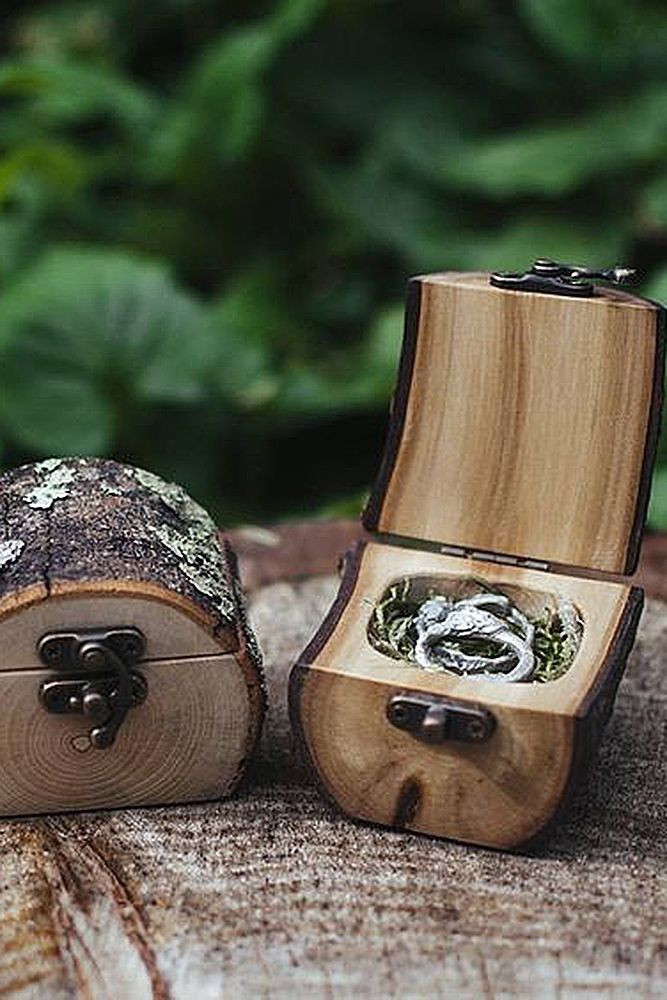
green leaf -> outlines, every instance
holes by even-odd
[[[613,103],[577,120],[526,128],[520,131],[452,144],[451,136],[444,141],[440,158],[431,150],[432,178],[442,184],[489,197],[503,199],[525,195],[562,196],[593,180],[620,174],[629,168],[660,163],[667,151],[667,86],[660,84],[643,93]],[[422,165],[424,158],[414,151],[412,158],[416,165]]]
[[[606,61],[628,37],[634,39],[635,31],[640,19],[633,6],[622,0],[587,0],[586,4],[578,0],[521,0],[520,7],[529,24],[541,39],[556,52],[570,59],[585,61],[593,54]]]
[[[105,68],[63,59],[26,59],[6,62],[0,66],[0,95],[22,98],[26,102],[33,120],[45,126],[71,125],[96,115],[109,115],[125,128],[134,130],[147,128],[154,120],[156,105],[155,99],[136,83]]]
[[[22,337],[16,348],[28,351],[37,362],[52,367],[64,366],[100,379],[119,377],[141,397],[156,399],[187,399],[199,395],[202,375],[211,356],[212,338],[202,306],[191,296],[177,287],[165,266],[111,249],[56,247],[39,259],[5,295],[0,297],[0,342]]]
[[[382,160],[373,158],[353,169],[337,170],[312,167],[310,178],[316,195],[333,217],[342,223],[347,241],[355,249],[363,250],[371,246],[387,247],[401,254],[410,270],[421,270],[440,265],[449,243],[453,214],[452,207],[429,196],[422,186],[409,176],[400,174]]]
[[[667,226],[667,174],[660,174],[645,186],[640,196],[639,209],[650,226],[658,228]]]
[[[365,401],[369,408],[378,408],[386,404],[395,385],[404,325],[404,304],[397,303],[382,310],[375,318],[361,351],[358,378],[364,387]]]
[[[281,378],[275,401],[275,409],[279,414],[311,418],[359,410],[370,410],[385,406],[395,383],[403,324],[403,305],[394,305],[381,311],[360,345],[340,353],[317,365],[291,364]]]
[[[6,399],[5,418],[17,440],[43,450],[101,450],[108,446],[112,427],[122,427],[140,403],[190,401],[203,398],[215,338],[200,303],[176,286],[164,266],[110,250],[62,247],[50,251],[29,268],[0,298],[0,345],[6,345],[0,365],[0,388]]]
[[[664,466],[656,469],[654,474],[648,516],[648,525],[655,530],[662,531],[667,531],[667,470]]]
[[[536,257],[547,256],[555,259],[600,265],[609,260],[624,260],[626,240],[623,225],[569,217],[564,212],[549,214],[519,215],[514,221],[493,230],[476,231],[468,229],[454,236],[452,249],[453,257],[446,258],[456,266],[463,266],[474,270],[525,269]]]
[[[316,517],[327,519],[335,518],[358,519],[368,498],[368,491],[334,498],[326,502],[319,507],[316,513]]]
[[[244,157],[259,137],[265,110],[264,76],[283,47],[308,28],[324,5],[323,0],[284,0],[273,12],[263,19],[224,34],[204,51],[187,83],[182,98],[156,141],[153,165],[159,169],[165,162],[174,164],[197,148],[210,157],[211,150],[224,162],[234,162]]]
[[[0,91],[0,434],[12,459],[31,451],[112,449],[183,479],[227,512],[266,517],[319,505],[318,497],[353,495],[375,462],[369,433],[393,386],[402,324],[402,289],[409,274],[443,269],[522,268],[542,253],[589,264],[637,263],[654,277],[648,292],[667,299],[667,72],[667,11],[657,0],[635,5],[619,0],[522,0],[515,6],[483,0],[462,4],[326,3],[322,0],[220,5],[210,0],[166,0],[161,6],[118,0],[55,0],[51,3],[5,6]],[[310,448],[315,437],[324,455],[307,499],[280,452]],[[332,443],[358,455],[358,464],[334,462]],[[175,272],[202,294],[191,294],[172,276]],[[96,245],[75,255],[73,244]],[[667,438],[659,453],[667,466]]]
[[[663,266],[651,279],[645,286],[644,290],[644,294],[653,299],[659,302],[667,304],[667,266]]]
[[[289,329],[294,327],[294,318],[283,308],[279,290],[269,268],[260,264],[245,271],[230,284],[225,293],[212,308],[210,322],[216,333],[215,358],[211,365],[211,379],[223,397],[244,409],[251,410],[261,408],[271,402],[277,392],[277,379],[273,354],[273,343],[281,338],[285,339]]]
[[[493,227],[474,226],[455,211],[451,204],[428,196],[424,188],[413,178],[394,174],[385,164],[375,162],[355,171],[314,173],[313,180],[333,216],[343,223],[348,240],[354,240],[354,248],[385,247],[401,256],[405,273],[446,268],[491,270],[524,267],[535,257],[547,255],[555,258],[597,262],[622,256],[627,220],[604,221],[583,219],[577,214],[568,215],[562,210],[542,208],[529,213],[523,207],[512,212],[510,222],[497,221]]]
[[[78,189],[87,176],[87,171],[84,159],[77,150],[63,143],[49,142],[37,142],[17,147],[8,156],[0,157],[0,203],[13,196],[18,185],[26,176],[36,177],[45,181],[61,194],[70,194]]]
[[[103,57],[111,41],[111,31],[112,27],[111,10],[116,7],[116,3],[101,3],[97,0],[67,0],[63,3],[57,1],[46,5],[25,5],[27,9],[20,21],[21,50],[38,55],[62,56],[100,53]]]
[[[257,133],[263,112],[263,97],[260,80],[273,51],[273,39],[260,25],[240,30],[235,34],[225,37],[223,43],[209,52],[202,62],[190,89],[188,113],[191,113],[193,104],[200,117],[200,123],[194,117],[193,122],[203,127],[214,126],[211,137],[224,157],[234,160],[243,154]]]
[[[15,361],[2,365],[2,401],[0,405],[0,418],[7,434],[15,443],[39,454],[65,455],[70,454],[95,455],[107,453],[112,446],[113,416],[109,402],[103,398],[94,386],[80,379],[57,373],[33,372]]]
[[[0,213],[0,287],[13,279],[18,271],[26,264],[30,254],[35,250],[37,224],[28,213],[19,212],[11,213]]]

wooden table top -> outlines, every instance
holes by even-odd
[[[337,524],[268,532],[252,529],[236,535],[246,577],[252,585],[252,614],[264,648],[271,706],[258,756],[241,791],[227,802],[3,822],[0,832],[0,994],[13,997],[174,998],[238,997],[571,996],[667,996],[667,671],[664,664],[667,606],[650,600],[592,780],[547,848],[535,856],[509,855],[364,826],[347,820],[318,795],[294,752],[284,703],[289,666],[321,620],[337,587],[330,563],[357,530],[352,524]],[[665,545],[643,566],[644,579],[659,578],[652,592],[664,593],[659,567],[667,552]]]

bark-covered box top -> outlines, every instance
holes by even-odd
[[[0,599],[41,584],[48,595],[55,584],[67,582],[135,581],[172,590],[193,602],[203,611],[214,632],[239,625],[238,588],[227,552],[210,515],[178,485],[168,483],[149,472],[110,460],[55,458],[13,469],[0,475]]]

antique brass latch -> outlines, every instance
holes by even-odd
[[[112,745],[129,709],[143,702],[147,695],[147,682],[141,674],[132,669],[144,653],[145,639],[141,631],[132,626],[106,629],[79,629],[48,633],[41,638],[37,647],[40,658],[45,665],[58,673],[58,677],[44,682],[40,687],[39,696],[43,706],[48,712],[58,714],[83,714],[94,725],[89,734],[92,747],[104,749]]]
[[[390,723],[400,729],[407,731],[423,742],[432,743],[439,743],[450,740],[477,743],[487,740],[491,735],[495,727],[495,719],[489,711],[482,707],[466,703],[452,702],[434,695],[418,692],[401,692],[392,696],[387,705],[386,714]]]
[[[636,273],[633,269],[618,266],[600,269],[593,269],[580,266],[561,263],[547,258],[537,258],[529,270],[523,273],[517,272],[495,272],[490,275],[490,285],[507,290],[537,292],[575,297],[589,297],[595,294],[595,288],[592,279],[596,278],[616,284],[624,283],[632,279]]]

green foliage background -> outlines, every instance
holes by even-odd
[[[275,3],[203,0],[109,1],[4,5],[0,18],[0,447],[4,464],[57,453],[113,454],[182,481],[225,522],[357,509],[375,469],[396,362],[406,277],[426,269],[522,267],[538,254],[595,264],[630,263],[644,271],[644,292],[667,300],[667,9],[664,4],[618,0],[463,0],[459,3],[332,0],[281,0]],[[654,526],[667,527],[667,446],[664,441],[651,514]]]

